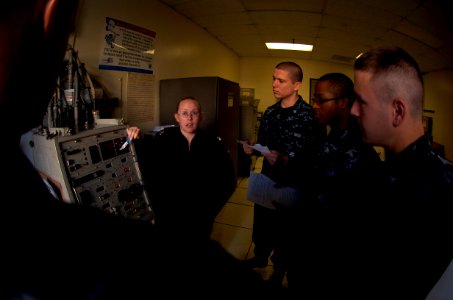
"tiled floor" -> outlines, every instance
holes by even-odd
[[[247,186],[248,182],[248,177],[243,178],[239,178],[236,190],[217,217],[213,229],[212,238],[217,241],[230,253],[238,259],[243,260],[254,256],[253,251],[252,233],[253,219],[253,203],[246,199]],[[270,260],[269,265],[264,268],[260,268],[254,269],[262,275],[264,279],[268,279],[273,270]],[[262,164],[262,156],[256,160],[252,169],[256,172],[260,172]],[[286,287],[286,278],[282,284]]]

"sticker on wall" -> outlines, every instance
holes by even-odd
[[[153,68],[152,66],[155,49],[154,44],[156,33],[150,30],[112,18],[106,17],[105,27],[105,31],[99,69],[108,70],[112,70],[153,74]]]

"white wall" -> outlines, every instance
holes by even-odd
[[[125,98],[124,83],[125,72],[99,70],[98,65],[103,44],[105,17],[112,17],[156,32],[155,44],[156,52],[153,62],[153,69],[155,73],[155,117],[147,126],[159,125],[158,110],[159,80],[170,78],[208,76],[218,76],[239,83],[242,88],[255,88],[255,98],[260,100],[259,110],[262,111],[274,102],[272,91],[272,73],[276,64],[290,59],[273,57],[265,58],[239,57],[200,28],[156,0],[131,0],[127,1],[103,0],[90,1],[84,0],[80,14],[74,46],[78,52],[80,59],[86,66],[88,71],[105,86],[107,95],[111,97],[117,97],[121,100]],[[435,141],[445,146],[446,157],[453,161],[453,122],[449,121],[453,113],[453,70],[440,72],[433,72],[425,75],[425,108],[434,110],[433,136]],[[330,72],[341,72],[353,78],[352,66],[341,64],[331,64],[314,61],[295,59],[296,63],[300,64],[304,72],[304,79],[300,93],[308,103],[310,78],[319,78],[322,74]],[[121,117],[122,110],[118,108],[116,117]]]

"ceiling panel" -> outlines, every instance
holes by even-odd
[[[227,13],[207,15],[199,16],[192,19],[195,23],[197,23],[203,27],[211,28],[212,27],[222,26],[241,25],[252,24],[252,20],[248,14],[244,12],[239,12],[235,13]]]
[[[294,0],[159,0],[203,28],[214,37],[241,57],[258,57],[281,56],[289,58],[298,58],[311,59],[328,62],[336,62],[352,64],[356,55],[374,45],[394,45],[402,47],[416,58],[424,72],[453,68],[453,19],[447,5],[451,0]],[[298,43],[312,43],[315,50],[311,53],[295,51],[279,51],[266,49],[263,42],[292,42],[293,40]]]
[[[266,25],[285,25],[290,27],[305,26],[319,26],[322,19],[322,15],[318,13],[307,12],[289,11],[253,11],[249,13],[252,19],[255,24]]]
[[[428,31],[424,28],[405,20],[401,21],[394,29],[396,31],[409,37],[411,37],[432,48],[437,49],[443,46],[445,42],[435,35]]]
[[[274,11],[278,10],[283,11],[291,11],[312,12],[316,12],[320,13],[324,7],[323,1],[315,0],[293,1],[295,0],[281,0],[277,1],[273,0],[243,0],[244,8],[251,11],[263,10]]]
[[[399,22],[403,18],[400,16],[387,10],[369,5],[360,1],[348,0],[331,0],[326,2],[328,3],[325,13],[327,15],[338,16],[344,18],[345,23],[351,20],[360,22],[362,26],[376,26],[386,28],[390,28]]]

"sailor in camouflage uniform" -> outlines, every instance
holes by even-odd
[[[280,186],[298,187],[304,176],[309,173],[315,150],[324,132],[315,119],[313,108],[302,99],[298,92],[302,82],[303,74],[300,66],[292,62],[282,62],[275,67],[273,75],[273,92],[277,102],[266,109],[262,117],[258,132],[257,143],[267,147],[272,151],[264,156],[263,164],[261,173],[270,178]],[[254,208],[254,218],[252,238],[255,246],[254,251],[255,256],[246,262],[251,267],[266,267],[270,254],[274,270],[269,282],[277,286],[281,285],[287,269],[287,249],[289,226],[286,208],[279,207],[277,198],[275,201],[276,209],[270,209],[255,203]],[[252,149],[245,144],[244,149],[247,154],[252,154]]]

